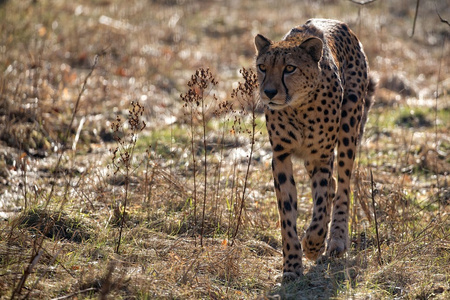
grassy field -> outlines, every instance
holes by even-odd
[[[363,6],[349,1],[323,0],[319,1],[271,0],[239,1],[185,0],[3,1],[0,5],[0,299],[329,299],[450,299],[450,45],[448,24],[439,19],[450,20],[447,0],[421,1],[415,23],[416,1],[400,0],[377,1]],[[372,72],[380,81],[354,171],[350,229],[352,249],[341,259],[320,258],[317,262],[305,261],[304,277],[281,285],[281,239],[270,165],[271,155],[261,107],[255,106],[250,84],[245,88],[242,69],[252,70],[254,61],[253,37],[259,32],[275,40],[281,38],[289,29],[313,17],[345,20],[359,37],[368,56]],[[300,162],[295,164],[299,204],[299,233],[303,232],[311,218],[311,194],[307,175]]]

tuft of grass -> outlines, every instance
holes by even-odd
[[[432,126],[432,122],[429,119],[429,115],[427,112],[421,111],[410,110],[409,112],[401,112],[396,121],[395,124],[400,126],[404,126],[409,128],[428,127]]]
[[[72,241],[76,243],[82,243],[90,239],[92,234],[91,231],[81,219],[73,218],[62,212],[54,212],[46,210],[42,208],[28,209],[13,222],[21,229],[27,229],[38,235],[43,235],[48,238],[56,240],[65,240]]]

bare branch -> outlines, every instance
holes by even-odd
[[[79,294],[85,293],[93,291],[98,291],[98,288],[94,287],[89,288],[85,289],[69,294],[59,297],[51,299],[54,300],[62,300],[64,299],[75,298],[73,297]]]
[[[442,18],[437,10],[436,11],[436,12],[441,22],[447,24],[449,27],[450,25],[449,21],[446,20]]]
[[[413,25],[412,32],[410,37],[413,37],[415,31],[416,21],[417,19],[419,6],[420,0],[417,0],[416,4],[415,17],[414,15]]]

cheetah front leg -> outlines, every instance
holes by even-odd
[[[286,153],[276,156],[274,151],[274,156],[272,163],[274,182],[280,219],[283,253],[283,278],[288,279],[292,277],[296,277],[302,275],[302,251],[297,233],[296,219],[297,221],[297,193],[293,176],[293,168],[290,154]]]
[[[325,241],[328,231],[328,226],[330,218],[331,202],[335,195],[336,182],[334,177],[332,177],[333,167],[333,156],[328,163],[320,166],[315,165],[315,166],[308,161],[305,161],[305,166],[311,179],[313,200],[314,206],[312,220],[302,240],[302,247],[306,257],[312,260],[316,260],[320,254],[324,253],[325,247]]]
[[[343,255],[349,248],[349,233],[348,226],[350,199],[351,190],[350,189],[350,181],[356,154],[359,130],[360,117],[354,112],[361,112],[362,108],[362,104],[354,94],[347,97],[351,101],[344,101],[341,123],[341,130],[339,131],[337,152],[338,154],[338,161],[337,165],[338,173],[338,184],[336,196],[333,202],[332,217],[329,240],[327,244],[327,255],[339,257]],[[357,105],[352,105],[354,101]]]

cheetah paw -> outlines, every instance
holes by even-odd
[[[328,243],[327,250],[327,255],[330,257],[341,257],[346,252],[348,247],[347,248],[346,242],[340,239],[330,239]]]
[[[306,258],[313,261],[317,260],[320,255],[324,252],[325,248],[325,247],[322,243],[322,246],[318,249],[310,247],[308,242],[306,236],[302,239],[302,246],[303,252]]]
[[[296,280],[302,276],[302,271],[297,271],[299,272],[283,272],[283,274],[279,276],[277,276],[276,281],[281,283],[284,284],[292,282]]]

